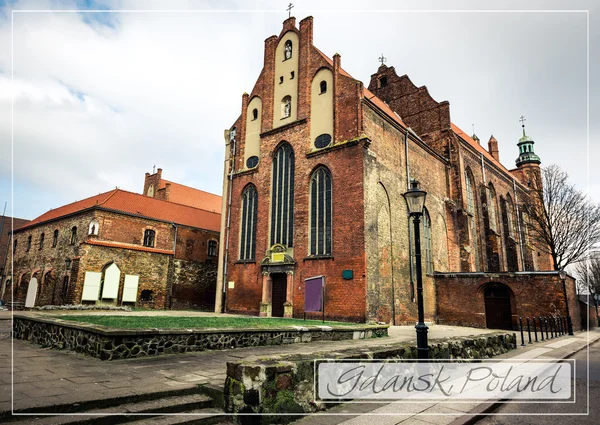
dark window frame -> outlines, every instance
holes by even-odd
[[[208,250],[207,255],[211,257],[216,257],[218,252],[218,245],[217,241],[213,240],[209,240],[208,243]]]
[[[155,230],[151,229],[145,229],[144,232],[143,246],[148,247],[154,248],[155,244],[155,238],[156,234]]]
[[[310,239],[309,248],[309,256],[328,256],[332,255],[332,209],[333,205],[332,198],[333,193],[331,171],[324,166],[320,166],[311,174],[309,191],[310,199],[309,234]]]
[[[293,246],[294,214],[294,174],[295,160],[293,148],[289,143],[283,142],[275,152],[273,157],[271,201],[271,236],[270,234],[271,245],[280,244],[292,248]]]
[[[239,259],[243,261],[250,261],[255,259],[256,245],[256,236],[258,200],[258,194],[255,185],[248,185],[244,190],[242,196],[242,204],[241,206],[242,212],[241,216],[240,245]]]

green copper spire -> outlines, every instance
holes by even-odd
[[[520,120],[522,124],[522,132],[523,134],[518,143],[519,151],[519,156],[516,161],[517,168],[521,166],[521,165],[533,163],[539,165],[541,162],[540,158],[535,154],[533,144],[534,146],[534,141],[530,137],[526,135],[524,121],[525,123],[525,117],[521,115]]]

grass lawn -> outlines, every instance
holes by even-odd
[[[245,328],[257,328],[262,329],[283,327],[286,326],[312,326],[316,325],[339,326],[366,326],[362,324],[339,322],[312,320],[273,318],[243,317],[182,317],[160,316],[133,316],[73,315],[55,316],[60,319],[100,325],[112,328],[141,329],[157,328],[162,329],[185,328],[222,328],[226,329]]]

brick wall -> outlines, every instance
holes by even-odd
[[[513,326],[517,326],[519,317],[532,317],[556,315],[567,316],[567,309],[565,298],[565,289],[567,296],[570,314],[575,331],[581,329],[579,314],[578,302],[575,293],[575,282],[573,278],[567,275],[556,272],[534,274],[508,273],[491,274],[487,273],[452,274],[436,274],[438,315],[438,323],[442,324],[479,327],[486,327],[486,314],[484,297],[486,285],[493,283],[501,283],[510,288],[511,296],[510,300]]]

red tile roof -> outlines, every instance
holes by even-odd
[[[461,129],[453,123],[451,123],[452,130],[460,137],[463,139],[476,150],[484,155],[486,159],[508,173],[510,171],[505,167],[498,161],[482,146],[474,140],[467,134]]]
[[[391,118],[405,128],[408,126],[402,121],[401,117],[390,108],[389,105],[380,99],[373,93],[366,88],[363,87],[363,96],[370,100],[372,102],[384,112]]]
[[[169,196],[168,201],[206,210],[214,212],[221,212],[222,204],[222,197],[218,195],[207,192],[177,183],[166,180],[160,179],[159,189],[165,188],[166,184],[170,184]]]
[[[221,214],[180,204],[152,198],[139,194],[118,189],[110,191],[48,211],[19,229],[24,229],[54,219],[95,207],[126,213],[178,224],[220,232],[220,221]]]
[[[148,247],[144,246],[121,243],[109,241],[103,241],[92,239],[90,239],[85,241],[86,244],[101,246],[110,247],[121,248],[139,251],[149,252],[154,253],[169,254],[173,254],[173,250],[167,250]]]

